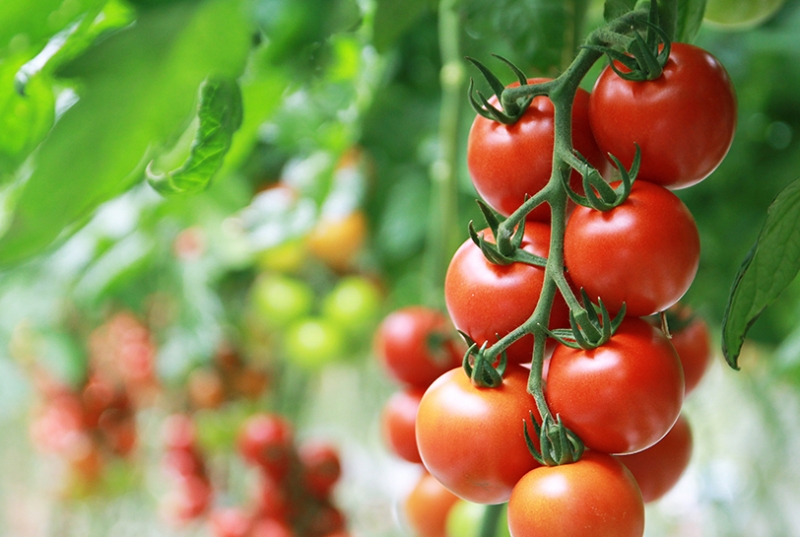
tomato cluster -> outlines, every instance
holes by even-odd
[[[501,124],[479,115],[470,129],[467,164],[475,187],[490,209],[517,222],[512,253],[494,237],[504,230],[488,218],[490,229],[472,235],[452,257],[445,281],[445,302],[454,325],[472,345],[464,367],[444,372],[427,386],[418,384],[389,401],[391,427],[414,420],[415,436],[388,436],[390,446],[405,459],[422,462],[431,478],[461,499],[483,504],[508,504],[508,525],[512,536],[642,536],[644,529],[644,503],[661,498],[677,481],[690,460],[692,441],[689,423],[681,414],[684,398],[700,381],[711,355],[707,325],[677,305],[693,281],[699,265],[700,239],[693,215],[672,190],[694,185],[715,170],[729,149],[736,125],[736,101],[731,81],[719,62],[703,49],[676,42],[657,79],[638,81],[624,79],[625,65],[609,66],[602,72],[591,94],[579,90],[572,105],[571,142],[581,157],[568,162],[584,175],[590,167],[622,197],[603,206],[592,202],[585,189],[598,186],[581,180],[576,170],[559,184],[577,204],[567,209],[567,196],[553,197],[554,110],[547,96],[537,94],[515,124]],[[486,355],[501,377],[500,382],[485,382],[473,374]],[[568,441],[574,454],[557,460],[543,452],[563,454]],[[587,327],[606,335],[589,342]],[[612,177],[611,161],[620,169],[621,183]],[[564,263],[558,268],[545,261],[553,254]],[[426,499],[428,508],[453,501]],[[491,353],[496,341],[503,340],[503,352]],[[539,309],[549,279],[548,301]],[[529,85],[548,84],[548,80],[530,79]],[[544,201],[536,207],[526,202],[533,197]],[[563,200],[563,209],[555,211],[553,200]],[[446,535],[419,529],[419,535]],[[667,330],[667,317],[679,319]],[[524,218],[516,217],[524,204]]]
[[[247,465],[257,470],[258,479],[249,504],[243,507],[215,507],[212,481],[197,439],[192,419],[185,415],[172,415],[165,424],[165,468],[172,481],[172,491],[164,506],[167,515],[175,522],[186,522],[207,516],[214,537],[347,537],[346,518],[333,502],[332,493],[341,476],[341,464],[337,448],[327,442],[311,439],[296,444],[292,425],[279,415],[265,413],[251,416],[242,424],[238,439],[238,453]]]

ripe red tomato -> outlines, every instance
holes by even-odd
[[[338,451],[333,445],[323,441],[307,440],[300,445],[298,451],[299,459],[302,465],[303,482],[305,491],[315,498],[326,499],[331,493],[341,474],[341,464]]]
[[[526,195],[530,197],[540,191],[548,182],[551,175],[554,144],[554,106],[548,97],[540,96],[535,98],[520,119],[512,125],[506,125],[477,115],[469,133],[467,152],[468,169],[474,185],[481,197],[494,209],[507,216],[523,203]],[[589,107],[589,93],[579,88],[573,104],[572,129],[573,142],[576,149],[603,173],[608,165],[604,155],[599,149],[592,135],[588,117]],[[528,220],[549,221],[550,210],[548,205],[542,204],[527,216]],[[574,171],[571,180],[576,188],[580,181],[580,175]],[[545,82],[550,79],[532,78],[529,83]],[[497,97],[491,97],[490,102],[497,106]],[[518,82],[509,86],[519,86]]]
[[[209,518],[212,534],[216,537],[247,537],[253,524],[253,520],[251,516],[241,508],[229,507],[213,511]]]
[[[417,537],[446,537],[446,523],[449,512],[459,498],[446,488],[427,472],[422,474],[420,478],[406,498],[404,507],[407,521]]]
[[[684,396],[684,383],[682,369],[676,352],[664,334],[643,320],[636,318],[626,318],[608,342],[593,350],[573,349],[560,344],[554,351],[548,371],[545,394],[551,412],[561,417],[565,425],[579,436],[588,448],[607,453],[629,453],[639,451],[652,445],[664,436],[678,419]]]
[[[277,481],[281,480],[288,474],[293,454],[293,434],[291,424],[279,416],[271,414],[259,414],[251,417],[243,424],[238,440],[239,451],[246,462],[261,468],[271,477]]]
[[[417,412],[424,390],[419,388],[412,387],[395,392],[384,405],[381,415],[382,430],[384,439],[391,451],[408,462],[417,463],[422,462],[417,445],[415,430]]]
[[[462,363],[463,354],[454,341],[455,334],[450,322],[444,314],[438,310],[423,306],[408,306],[390,313],[381,323],[376,332],[375,341],[375,352],[388,374],[398,382],[425,389],[439,376]]]
[[[713,355],[710,335],[707,323],[700,316],[696,316],[689,324],[679,330],[673,332],[671,341],[680,359],[683,366],[685,382],[685,391],[687,395],[699,384],[710,364]]]
[[[700,252],[700,238],[694,218],[680,199],[664,187],[643,181],[636,181],[627,200],[614,209],[604,212],[581,206],[576,208],[567,222],[564,240],[565,263],[572,282],[578,288],[583,287],[592,299],[600,296],[610,311],[617,312],[625,302],[629,316],[644,316],[665,310],[677,302],[689,288],[698,269]]]
[[[642,451],[633,454],[616,456],[631,472],[639,485],[645,504],[659,499],[674,487],[688,466],[692,451],[692,435],[688,420],[682,414],[667,435],[654,445]]]
[[[523,420],[529,420],[529,411],[535,410],[534,399],[526,392],[529,370],[514,364],[509,364],[501,385],[496,388],[475,387],[461,368],[453,369],[434,381],[422,397],[417,415],[416,437],[423,464],[434,477],[455,494],[466,500],[478,503],[495,504],[507,501],[514,485],[523,475],[538,464],[528,451],[523,432]]]
[[[591,94],[589,106],[589,116],[592,131],[602,151],[612,153],[629,169],[634,157],[636,143],[641,149],[641,166],[638,178],[672,188],[684,188],[697,183],[713,172],[726,155],[733,139],[737,118],[737,106],[734,88],[728,74],[716,58],[703,49],[684,43],[673,43],[669,58],[660,77],[652,81],[636,82],[623,80],[608,66],[600,75]]]
[[[587,451],[579,462],[557,466],[536,468],[522,477],[513,490],[508,507],[508,520],[511,537],[530,537],[549,536],[570,537],[641,537],[644,532],[644,506],[639,489],[631,473],[610,455]]]
[[[470,336],[479,346],[486,342],[490,345],[522,324],[529,318],[537,304],[543,286],[544,268],[522,263],[503,265],[493,264],[486,259],[478,246],[468,239],[456,252],[451,260],[445,279],[445,299],[448,311],[456,327]],[[545,258],[549,252],[550,226],[539,222],[527,222],[521,248],[526,251]],[[509,362],[522,363],[531,362],[533,347],[533,335],[526,335],[511,346],[507,351]],[[561,328],[569,326],[569,309],[561,296],[557,292],[550,317],[550,328]],[[483,231],[488,239],[493,237],[489,229]]]

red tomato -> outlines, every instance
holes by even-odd
[[[489,262],[472,240],[467,240],[455,253],[450,263],[445,280],[445,299],[448,311],[456,327],[470,336],[479,346],[486,342],[493,343],[525,322],[533,312],[541,293],[544,277],[544,268],[522,263],[499,265]],[[539,222],[527,222],[521,249],[545,258],[549,252],[550,226]],[[533,347],[533,335],[526,335],[511,346],[507,351],[509,362],[522,363],[531,362]],[[556,294],[550,318],[550,328],[561,328],[569,326],[569,309],[560,294]],[[487,229],[483,233],[491,239],[491,231]]]
[[[238,443],[239,451],[246,462],[260,467],[266,471],[269,476],[278,481],[285,477],[289,470],[293,453],[293,436],[291,424],[279,416],[270,414],[258,414],[249,418],[244,424],[239,435]]]
[[[341,465],[337,448],[326,442],[307,440],[301,444],[298,453],[303,472],[303,481],[306,491],[316,498],[324,499],[328,497],[341,476]]]
[[[507,216],[523,203],[526,195],[530,197],[540,191],[548,182],[551,175],[554,144],[554,106],[548,97],[540,96],[535,98],[520,119],[512,125],[506,125],[477,115],[469,133],[467,152],[468,167],[473,184],[480,195],[492,208]],[[603,152],[599,150],[591,132],[588,116],[589,106],[589,93],[579,88],[573,104],[572,129],[573,142],[576,149],[603,173],[607,165]],[[549,221],[550,211],[548,204],[542,204],[527,216],[528,220]],[[574,171],[571,180],[576,188],[580,181],[580,175]],[[550,79],[534,78],[529,83],[545,82]],[[490,102],[497,105],[497,97],[491,97]],[[514,82],[510,87],[520,85]]]
[[[408,462],[417,463],[422,462],[417,445],[415,430],[417,412],[424,390],[417,388],[411,387],[404,390],[395,392],[386,403],[381,414],[382,429],[384,440],[392,452]]]
[[[673,43],[670,56],[660,77],[652,81],[636,82],[623,80],[608,66],[600,75],[591,94],[589,106],[589,116],[592,131],[602,151],[615,155],[626,167],[630,168],[635,152],[635,142],[641,149],[641,164],[639,178],[674,189],[688,187],[702,180],[715,170],[727,153],[733,139],[737,118],[737,106],[734,88],[726,71],[716,58],[703,49],[684,43]]]
[[[593,350],[574,349],[560,345],[554,350],[544,391],[552,415],[560,415],[565,425],[579,436],[588,448],[607,453],[629,453],[639,451],[653,445],[669,431],[679,416],[684,396],[684,380],[679,358],[669,341],[663,333],[643,320],[636,318],[626,318],[608,342]]]
[[[376,333],[375,342],[375,351],[388,374],[397,381],[406,384],[424,389],[439,376],[462,363],[463,354],[454,341],[455,334],[450,322],[444,314],[436,309],[420,306],[409,306],[390,313],[381,323]]]
[[[688,420],[682,414],[678,420],[667,435],[654,445],[642,451],[633,454],[617,456],[618,460],[622,462],[631,472],[639,485],[644,502],[651,502],[659,499],[672,489],[688,466],[692,451],[692,435]]]
[[[577,288],[583,287],[592,299],[600,296],[610,311],[617,312],[625,302],[629,316],[644,316],[665,310],[677,302],[689,288],[698,269],[700,252],[699,234],[693,216],[679,198],[663,187],[643,181],[636,181],[627,200],[616,208],[603,212],[581,206],[576,208],[567,222],[564,240],[565,263],[572,282]]]
[[[680,359],[683,366],[685,381],[685,391],[687,395],[699,384],[710,364],[713,355],[709,330],[706,323],[701,317],[695,316],[693,320],[683,328],[672,333],[671,341]]]
[[[408,523],[418,537],[446,537],[446,521],[450,510],[459,498],[451,492],[428,473],[423,473],[418,481],[405,500],[405,512]]]
[[[210,516],[210,522],[212,533],[215,537],[248,537],[253,523],[252,517],[241,508],[230,507],[214,511]]]
[[[641,537],[644,532],[644,506],[639,489],[631,473],[610,455],[587,451],[577,463],[534,469],[521,478],[513,490],[508,507],[508,523],[512,537],[534,537],[547,536],[570,537]]]
[[[423,395],[417,415],[416,436],[421,458],[428,471],[447,488],[462,498],[476,503],[495,504],[507,501],[514,485],[523,475],[538,464],[528,451],[523,432],[523,420],[529,420],[529,411],[535,410],[534,399],[526,392],[529,370],[510,363],[501,384],[498,388],[475,387],[461,368],[451,370],[436,380]]]

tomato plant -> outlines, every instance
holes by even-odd
[[[541,293],[544,276],[544,268],[533,265],[517,262],[506,265],[495,264],[489,261],[478,246],[471,240],[466,240],[452,257],[445,279],[445,299],[449,313],[456,328],[470,336],[479,346],[485,343],[492,344],[525,322],[533,312]],[[545,258],[549,250],[550,228],[547,224],[527,221],[521,247],[525,251]],[[508,359],[513,362],[522,363],[531,361],[533,346],[533,336],[527,335],[514,343],[507,351]],[[568,326],[568,309],[562,297],[557,297],[550,316],[550,326],[555,328]],[[491,230],[483,230],[487,238],[491,237]]]
[[[610,311],[617,312],[625,303],[627,316],[644,316],[665,310],[677,302],[690,287],[699,266],[700,248],[699,233],[692,215],[680,199],[664,187],[640,180],[634,183],[629,196],[621,205],[604,212],[585,207],[577,207],[567,223],[564,239],[564,257],[569,276],[576,287],[585,289],[592,299],[601,298]]]
[[[284,335],[284,348],[287,360],[304,369],[312,371],[320,369],[325,365],[343,357],[345,350],[345,338],[341,329],[335,324],[323,318],[307,317],[299,320],[288,327]]]
[[[589,115],[592,131],[602,151],[613,154],[628,168],[632,164],[637,144],[641,150],[641,165],[638,176],[642,180],[656,183],[671,188],[684,188],[701,181],[715,170],[727,153],[733,139],[737,121],[737,103],[734,88],[727,72],[717,59],[701,48],[685,43],[673,43],[670,54],[660,77],[646,81],[629,81],[622,78],[609,67],[605,68],[598,79],[590,96]]]
[[[355,335],[363,334],[372,328],[380,310],[381,302],[381,294],[375,283],[363,276],[347,276],[339,280],[331,291],[323,298],[322,305],[323,316],[340,326],[345,332]]]
[[[514,488],[508,506],[508,520],[511,537],[557,536],[562,537],[642,537],[644,530],[644,506],[639,488],[630,472],[611,456],[601,453],[587,452],[580,461],[572,464],[537,468],[524,475]]]
[[[554,141],[554,106],[546,96],[535,97],[519,120],[512,124],[508,125],[477,115],[473,123],[469,135],[467,149],[467,163],[472,181],[478,193],[492,208],[507,216],[516,210],[526,198],[534,195],[544,188],[551,176]],[[597,168],[604,170],[607,162],[595,143],[589,124],[589,93],[581,89],[576,94],[573,106],[572,125],[575,148]],[[548,221],[550,214],[549,206],[543,204],[527,215],[528,220]],[[580,183],[579,173],[572,171],[572,182],[577,187]],[[545,82],[550,79],[536,78],[527,80],[529,84]],[[497,106],[497,97],[491,97],[490,103]],[[516,82],[508,87],[515,87],[520,84]]]
[[[675,424],[665,436],[654,445],[637,453],[616,456],[632,473],[638,484],[645,503],[652,502],[658,500],[674,487],[688,466],[691,458],[693,444],[691,429],[688,421],[685,416],[681,415]]]
[[[270,414],[259,414],[251,417],[244,423],[238,439],[238,449],[244,460],[248,463],[260,467],[269,475],[279,482],[289,473],[293,450],[293,432],[291,424],[279,416]]]
[[[523,420],[529,420],[529,414],[535,407],[533,400],[526,390],[528,370],[520,366],[510,364],[499,387],[487,388],[474,386],[462,368],[453,369],[440,377],[425,391],[417,413],[416,436],[420,455],[427,470],[446,487],[461,498],[478,503],[496,504],[507,501],[517,480],[537,464],[529,452],[523,434]]]
[[[251,300],[260,320],[272,328],[284,328],[293,322],[310,313],[314,300],[314,293],[312,288],[301,279],[277,274],[265,274],[255,280],[251,293]]]
[[[461,364],[462,354],[459,347],[453,339],[454,334],[451,323],[443,313],[436,309],[423,306],[409,306],[394,311],[384,318],[376,331],[374,345],[376,354],[386,372],[398,382],[425,389],[440,375]]]
[[[652,445],[664,436],[678,419],[684,398],[684,379],[679,359],[667,336],[643,320],[631,317],[625,319],[610,340],[598,348],[589,350],[575,349],[562,345],[556,347],[550,362],[545,390],[548,405],[553,414],[561,417],[567,427],[578,435],[588,448],[608,453],[629,453],[639,451]]]

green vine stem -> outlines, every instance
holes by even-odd
[[[461,26],[456,8],[457,0],[441,0],[439,7],[439,42],[442,65],[440,73],[442,96],[438,135],[439,147],[438,157],[432,165],[430,173],[432,184],[432,206],[426,253],[426,266],[429,303],[440,305],[442,294],[439,285],[443,282],[450,259],[459,244],[460,238],[458,222],[458,184],[457,180],[459,140],[459,124],[466,76],[460,53]]]
[[[591,304],[582,304],[568,284],[564,270],[564,234],[566,225],[568,196],[563,185],[567,183],[576,160],[572,139],[572,105],[581,82],[594,64],[604,54],[595,47],[612,47],[631,40],[625,35],[636,29],[647,28],[649,6],[626,14],[591,33],[573,61],[561,75],[547,84],[547,94],[554,106],[555,143],[551,178],[541,193],[528,200],[499,226],[499,233],[510,237],[519,225],[524,225],[525,216],[540,202],[549,203],[551,211],[551,235],[542,291],[536,307],[528,320],[486,350],[486,355],[490,362],[517,340],[527,334],[534,334],[534,347],[531,372],[528,383],[528,390],[533,397],[541,417],[552,423],[557,422],[550,411],[544,397],[542,374],[550,313],[557,292],[562,294],[577,322],[591,337],[596,329],[589,320],[589,316],[585,308],[591,308]],[[500,98],[504,109],[512,115],[517,104],[532,95],[541,94],[541,86],[522,85],[504,90]]]

